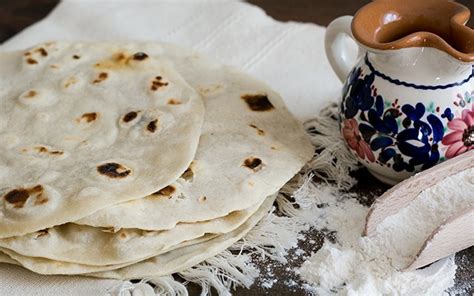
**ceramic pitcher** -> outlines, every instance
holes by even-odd
[[[349,148],[375,177],[388,184],[394,184],[422,170],[474,148],[474,31],[465,25],[471,14],[466,7],[449,0],[375,0],[358,11],[354,17],[346,16],[335,20],[329,25],[326,35],[326,52],[333,69],[344,84],[340,106],[340,124],[341,132]],[[357,47],[347,41],[347,36],[355,40]]]

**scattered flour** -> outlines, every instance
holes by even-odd
[[[336,231],[336,243],[326,241],[321,249],[303,264],[298,273],[312,288],[307,292],[321,295],[441,295],[454,284],[456,268],[453,258],[443,260],[424,269],[411,272],[401,272],[414,258],[417,252],[432,231],[452,214],[474,204],[474,196],[468,193],[474,192],[474,168],[445,179],[436,186],[424,191],[407,208],[388,218],[378,226],[375,237],[361,237],[368,209],[362,206],[353,198],[345,198],[334,192],[328,192],[331,187],[306,184],[306,196],[319,196],[319,202],[327,204],[319,213],[315,225]],[[303,194],[299,198],[309,203]],[[332,195],[332,200],[328,197]]]

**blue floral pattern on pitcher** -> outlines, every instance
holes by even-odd
[[[363,160],[391,168],[397,172],[414,172],[419,165],[422,170],[430,168],[445,158],[450,158],[469,150],[474,149],[474,93],[459,94],[452,105],[465,108],[457,119],[449,107],[442,110],[432,102],[427,105],[421,102],[414,104],[399,104],[398,99],[392,101],[377,93],[377,88],[374,84],[375,72],[364,74],[362,68],[356,67],[350,74],[343,88],[343,99],[341,105],[341,128],[343,136],[351,150]],[[440,150],[442,145],[447,147],[443,154]]]

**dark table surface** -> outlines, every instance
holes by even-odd
[[[342,15],[353,15],[359,7],[370,1],[366,0],[250,0],[248,1],[261,7],[270,15],[279,20],[286,21],[294,21],[311,22],[327,26],[331,20]],[[56,0],[0,0],[0,43],[19,32],[24,28],[36,22],[44,17],[60,2]],[[474,247],[471,248],[457,254],[456,261],[459,266],[456,277],[456,286],[470,287],[461,295],[474,295]],[[301,282],[297,282],[296,286],[289,287],[280,280],[269,289],[263,289],[258,283],[249,290],[243,289],[238,289],[235,295],[301,295],[306,292],[301,288]],[[368,174],[364,169],[356,173],[359,183],[354,190],[365,194],[369,194],[373,197],[380,195],[387,188]],[[307,235],[315,240],[316,244],[311,245],[302,241],[300,247],[308,252],[316,251],[323,241],[325,235],[316,231],[310,231]],[[286,279],[293,276],[296,281],[296,276],[288,274],[285,270],[285,266],[272,265],[275,278]],[[458,0],[462,3],[474,11],[474,0]],[[265,267],[272,262],[257,262],[261,267],[263,276],[265,276]],[[288,264],[298,266],[302,261],[296,257]],[[197,294],[199,290],[195,287],[191,287],[191,295]],[[474,19],[467,23],[474,28]],[[374,200],[365,201],[368,205]]]

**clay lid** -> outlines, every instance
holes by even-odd
[[[361,44],[367,47],[380,50],[388,50],[412,47],[434,47],[447,53],[455,58],[464,62],[474,62],[474,30],[465,25],[471,16],[468,8],[454,1],[446,0],[375,0],[359,10],[354,17],[352,24],[353,35]]]

